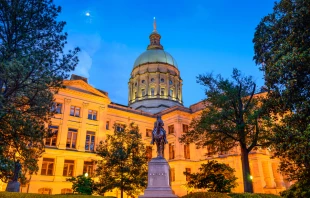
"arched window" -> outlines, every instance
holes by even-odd
[[[40,188],[38,191],[39,194],[52,194],[52,189],[50,188]]]
[[[61,188],[61,194],[69,194],[73,193],[72,189],[67,188],[63,188],[62,190]]]

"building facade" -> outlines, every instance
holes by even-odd
[[[55,97],[55,115],[52,119],[51,129],[56,132],[54,136],[45,140],[46,149],[43,155],[38,161],[39,171],[37,175],[32,175],[30,183],[21,188],[22,192],[52,194],[71,193],[72,182],[66,182],[66,178],[83,174],[93,175],[96,167],[94,161],[99,160],[95,153],[96,147],[100,141],[105,139],[107,134],[113,134],[115,123],[118,131],[124,124],[128,125],[133,122],[138,125],[148,152],[149,157],[156,156],[155,146],[150,145],[152,129],[157,115],[161,115],[165,125],[168,143],[165,148],[164,156],[170,165],[170,180],[172,188],[176,195],[183,196],[194,189],[186,189],[186,177],[183,172],[197,172],[201,164],[213,159],[229,165],[236,170],[235,174],[238,179],[238,185],[233,192],[243,192],[242,169],[240,151],[237,147],[228,152],[208,156],[206,148],[196,149],[194,144],[182,144],[178,141],[182,134],[187,132],[192,119],[200,114],[204,107],[202,102],[187,107],[183,107],[182,94],[182,81],[176,61],[169,53],[165,52],[160,42],[161,37],[156,30],[156,24],[154,21],[154,29],[150,36],[150,43],[147,48],[146,52],[142,53],[136,60],[128,82],[128,106],[113,103],[109,98],[108,93],[93,87],[87,83],[87,79],[73,74],[71,80],[64,80],[65,89],[61,89]],[[277,170],[279,159],[270,159],[271,155],[268,150],[258,149],[250,153],[250,166],[253,179],[254,192],[277,194],[291,185],[289,184]],[[120,192],[114,190],[106,195],[120,196]]]

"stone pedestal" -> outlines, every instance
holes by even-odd
[[[148,167],[148,184],[147,188],[144,192],[144,195],[138,197],[141,198],[177,198],[177,196],[173,194],[173,193],[170,186],[169,177],[169,170],[170,168],[168,163],[164,158],[160,157],[161,158],[154,158],[149,162]]]
[[[11,181],[7,184],[6,191],[9,192],[19,192],[20,190],[20,183],[16,181]]]

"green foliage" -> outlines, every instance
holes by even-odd
[[[236,198],[249,198],[247,197],[252,198],[280,198],[280,196],[272,194],[254,193],[256,194],[252,193],[231,193],[227,195],[231,196],[229,197]]]
[[[3,198],[114,198],[116,197],[108,196],[100,196],[82,195],[51,195],[41,194],[25,193],[7,192],[0,192],[0,197]]]
[[[282,192],[281,191],[281,196],[286,198],[297,197],[306,198],[310,197],[310,187],[309,189],[310,184],[309,179],[307,180],[302,180],[298,181],[294,184],[288,189]]]
[[[45,125],[49,123],[50,118],[52,115],[51,109],[53,102],[53,95],[62,85],[62,81],[67,77],[67,73],[74,69],[78,61],[76,55],[78,49],[64,53],[63,50],[67,37],[67,33],[62,33],[65,23],[56,19],[61,10],[60,7],[56,7],[51,0],[12,0],[8,1],[2,0],[0,3],[0,102],[0,179],[6,182],[12,178],[13,174],[14,164],[19,159],[23,167],[22,172],[23,183],[27,181],[25,177],[26,173],[31,174],[38,171],[37,159],[44,150],[43,138],[52,135]]]
[[[261,64],[261,68],[265,73],[265,82],[269,90],[270,106],[273,106],[273,115],[280,115],[281,119],[277,117],[273,118],[278,121],[273,127],[274,136],[272,136],[271,141],[275,156],[281,158],[280,171],[286,174],[289,180],[297,180],[301,182],[296,186],[299,192],[307,192],[308,188],[302,183],[310,183],[310,146],[309,142],[310,138],[310,127],[309,123],[310,117],[310,80],[309,76],[310,70],[310,9],[310,0],[298,0],[294,1],[288,0],[282,0],[275,4],[275,5],[272,13],[262,19],[256,29],[254,40],[255,52],[254,58],[257,64]],[[304,186],[303,190],[299,189]]]
[[[229,150],[239,144],[241,150],[242,163],[244,186],[245,193],[253,191],[250,175],[248,153],[258,146],[262,146],[266,139],[270,134],[269,128],[270,122],[264,103],[264,95],[255,95],[256,91],[256,85],[250,76],[244,78],[239,70],[235,69],[233,71],[232,80],[223,78],[219,75],[215,77],[211,74],[202,75],[198,76],[198,82],[206,87],[206,109],[202,112],[200,117],[192,121],[191,126],[192,130],[182,135],[179,141],[186,143],[195,143],[199,147],[207,147],[210,153],[216,153]]]
[[[69,181],[73,183],[72,187],[73,191],[79,194],[88,195],[92,195],[93,191],[95,186],[94,187],[94,182],[91,177],[87,177],[83,175],[78,175],[80,176],[68,178],[67,181]]]
[[[98,155],[103,158],[98,163],[97,174],[99,177],[99,183],[96,185],[99,193],[103,193],[113,189],[117,188],[121,190],[121,197],[125,191],[129,195],[136,195],[143,191],[146,186],[147,178],[147,160],[146,153],[144,145],[142,141],[141,135],[137,126],[132,123],[129,127],[123,130],[119,131],[116,130],[116,125],[114,128],[114,135],[107,135],[107,139],[105,141],[101,141],[99,145],[96,150]]]
[[[227,194],[215,192],[199,192],[195,193],[191,193],[185,196],[182,196],[182,198],[229,198],[231,197],[227,195]]]
[[[218,163],[218,162],[214,160],[210,161],[206,164],[202,164],[200,168],[199,167],[200,172],[191,174],[191,173],[184,172],[185,175],[189,177],[189,181],[187,184],[187,186],[199,189],[205,189],[210,192],[231,192],[231,189],[236,187],[237,185],[236,181],[237,179],[234,175],[235,170],[227,165],[222,163]]]

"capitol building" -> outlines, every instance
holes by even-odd
[[[93,175],[96,168],[94,161],[101,159],[95,154],[96,144],[105,139],[107,134],[113,134],[115,125],[115,130],[121,130],[124,125],[128,125],[133,122],[138,126],[149,157],[156,157],[156,148],[150,144],[151,140],[151,133],[157,115],[161,115],[167,135],[168,144],[166,144],[164,156],[170,166],[170,181],[172,189],[177,196],[187,195],[192,189],[186,189],[186,177],[183,172],[197,172],[201,164],[213,160],[227,164],[236,170],[235,174],[239,185],[232,191],[237,192],[243,192],[242,168],[240,151],[238,147],[227,152],[214,155],[206,155],[208,152],[206,148],[197,149],[194,144],[185,144],[178,142],[181,135],[187,132],[192,119],[200,114],[205,107],[203,101],[187,107],[183,106],[183,94],[192,94],[182,92],[182,76],[176,61],[171,54],[165,51],[159,34],[154,23],[154,28],[149,37],[150,41],[145,52],[138,56],[133,64],[132,72],[128,76],[128,105],[117,104],[110,100],[108,93],[91,86],[86,78],[76,75],[72,75],[70,80],[63,81],[66,88],[62,89],[55,95],[56,109],[57,114],[53,115],[51,129],[55,132],[54,136],[45,140],[46,150],[38,162],[39,170],[37,174],[32,175],[29,184],[22,186],[20,191],[31,193],[58,194],[72,193],[72,183],[65,180],[69,177],[87,173]],[[279,160],[270,158],[271,154],[267,149],[257,149],[249,154],[251,174],[253,178],[254,193],[271,193],[278,194],[291,185],[278,170]],[[120,197],[120,191],[116,189],[106,195]],[[4,190],[4,186],[0,187]]]

